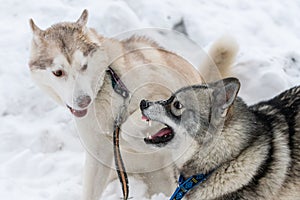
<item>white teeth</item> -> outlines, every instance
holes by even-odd
[[[151,126],[152,124],[151,120],[148,120],[148,126]]]
[[[148,133],[147,132],[147,137],[148,139],[152,139],[152,136]]]

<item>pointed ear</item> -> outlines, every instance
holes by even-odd
[[[30,19],[29,21],[31,29],[34,35],[42,35],[40,34],[44,31],[42,30],[34,23],[33,19]]]
[[[209,86],[213,89],[212,96],[213,109],[211,110],[214,112],[214,116],[218,116],[225,117],[227,113],[228,110],[233,103],[237,96],[240,87],[240,83],[238,79],[234,78],[228,78],[209,84]]]
[[[88,18],[88,12],[86,8],[82,13],[80,17],[76,22],[78,24],[83,27],[84,26],[86,26]]]

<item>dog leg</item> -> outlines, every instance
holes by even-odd
[[[98,160],[96,159],[88,153],[86,153],[86,160],[84,172],[83,191],[83,200],[99,200],[104,190],[108,184],[110,182],[111,178],[112,169],[108,166],[102,163]],[[106,156],[107,159],[105,163],[108,164],[113,162],[113,155],[112,154]]]

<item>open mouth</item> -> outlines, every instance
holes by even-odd
[[[71,107],[67,105],[66,105],[74,116],[79,117],[84,117],[87,113],[87,109],[81,110],[76,110]]]
[[[166,144],[171,141],[174,137],[174,133],[172,129],[172,128],[167,125],[166,126],[166,127],[162,129],[153,135],[147,136],[149,137],[144,138],[145,143],[148,144],[162,145]],[[142,119],[148,122],[149,123],[151,123],[151,120],[145,116],[143,114]]]

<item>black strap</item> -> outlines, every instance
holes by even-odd
[[[109,65],[107,72],[110,74],[112,82],[112,86],[115,92],[120,95],[125,99],[128,98],[129,94],[129,91],[125,85],[121,80],[119,77]]]
[[[115,92],[123,97],[124,101],[123,105],[120,108],[119,114],[115,120],[114,127],[113,137],[113,141],[114,145],[113,145],[115,164],[116,169],[118,176],[120,182],[122,187],[123,195],[124,200],[128,200],[129,190],[128,179],[124,163],[121,154],[119,144],[119,137],[121,125],[123,123],[123,119],[126,111],[126,105],[125,101],[129,96],[129,91],[119,77],[109,65],[107,72],[111,75],[112,86]]]

